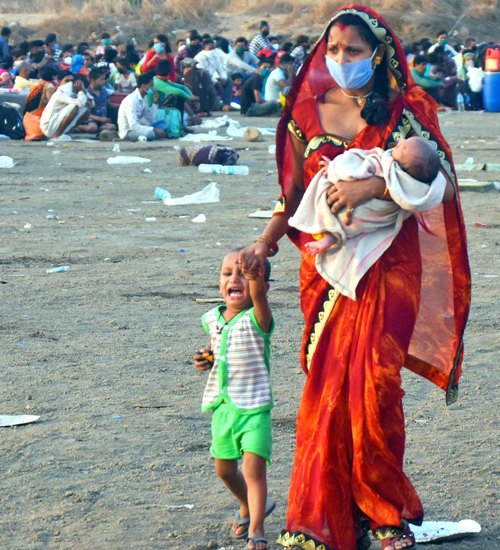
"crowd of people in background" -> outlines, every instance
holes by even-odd
[[[2,28],[0,34],[0,90],[26,95],[24,112],[20,113],[27,139],[72,139],[68,134],[93,134],[103,140],[176,138],[202,122],[202,118],[216,111],[238,111],[247,116],[267,116],[280,113],[290,86],[316,38],[301,34],[292,40],[272,35],[269,23],[261,20],[257,34],[250,39],[240,36],[233,39],[192,30],[172,45],[166,34],[156,34],[143,52],[138,49],[134,39],[127,41],[119,32],[115,37],[105,31],[95,43],[60,44],[56,33],[50,33],[43,39],[11,44],[9,27]],[[446,31],[439,31],[435,43],[426,38],[407,46],[407,53],[413,79],[438,102],[442,109],[457,109],[457,96],[467,110],[482,110],[481,89],[485,47],[469,37],[463,44],[450,45]]]

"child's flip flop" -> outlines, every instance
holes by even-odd
[[[241,517],[238,510],[235,514],[236,529],[243,527],[247,528],[239,534],[235,532],[235,524],[231,528],[230,535],[233,540],[240,540],[248,538],[248,530],[250,522],[250,517]],[[268,517],[274,510],[276,506],[276,502],[269,498],[266,501],[265,517]]]

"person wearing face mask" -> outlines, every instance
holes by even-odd
[[[259,29],[259,33],[254,36],[251,41],[249,46],[249,50],[252,54],[257,55],[260,50],[264,49],[271,48],[271,43],[268,37],[270,33],[270,27],[267,21],[264,20],[260,22]]]
[[[53,93],[40,118],[40,129],[47,138],[58,140],[72,140],[67,134],[74,126],[87,119],[90,112],[91,102],[85,91],[81,80],[74,83],[74,75],[69,71],[63,71],[58,74],[59,85],[55,92]]]
[[[235,41],[233,49],[228,54],[226,60],[226,68],[229,74],[236,72],[243,74],[244,79],[248,78],[250,75],[254,74],[259,63],[259,59],[248,50],[248,40],[244,37],[238,37]]]
[[[111,34],[108,32],[103,32],[101,35],[100,41],[98,45],[95,50],[95,55],[103,55],[107,47],[112,47],[111,44]]]
[[[243,85],[240,96],[241,102],[241,114],[248,116],[267,116],[273,113],[280,113],[279,101],[265,100],[262,91],[264,79],[271,71],[271,66],[268,61],[264,60],[259,63],[256,73],[248,78]]]
[[[290,54],[294,59],[294,70],[296,73],[306,58],[309,47],[309,36],[302,34],[296,38],[295,45]]]
[[[400,41],[381,16],[370,7],[348,5],[336,11],[294,80],[277,129],[276,156],[282,194],[273,217],[257,240],[240,251],[239,264],[248,277],[262,270],[264,259],[279,252],[278,242],[286,233],[300,251],[300,303],[305,322],[300,361],[306,376],[297,418],[295,454],[290,483],[286,526],[278,541],[284,547],[299,550],[366,550],[371,544],[370,529],[382,550],[413,550],[417,545],[410,525],[422,523],[424,511],[415,488],[404,471],[405,423],[402,403],[401,370],[404,366],[438,386],[446,395],[447,404],[456,401],[463,354],[463,336],[470,304],[470,280],[465,231],[451,151],[440,130],[436,104],[413,80]],[[357,282],[354,297],[347,297],[320,275],[314,257],[307,254],[307,246],[314,238],[288,223],[325,158],[332,159],[351,149],[392,148],[397,141],[414,136],[422,137],[439,156],[439,170],[445,180],[443,202],[429,210],[407,216],[393,242]],[[393,201],[384,177],[374,176],[331,184],[324,198],[332,213],[346,215],[346,225],[359,221],[357,209],[372,199]]]
[[[442,30],[437,33],[436,42],[431,46],[429,48],[427,53],[429,54],[433,53],[435,49],[439,46],[443,47],[445,53],[448,57],[453,58],[457,55],[457,51],[448,43],[448,32]]]
[[[423,88],[435,101],[439,102],[439,90],[443,85],[443,79],[433,77],[427,75],[428,62],[428,58],[424,55],[419,54],[414,57],[413,62],[413,67],[411,70],[411,74],[416,84]]]
[[[174,58],[171,54],[171,49],[168,37],[163,34],[157,34],[153,40],[153,46],[147,51],[143,62],[141,66],[141,72],[144,73],[151,71],[155,71],[158,64],[161,59],[167,59],[171,65],[170,79],[174,82],[176,81]]]
[[[280,57],[279,66],[270,73],[265,83],[264,98],[269,101],[280,101],[280,94],[286,94],[290,85],[293,80],[294,73],[293,64],[293,58],[288,54],[284,54]]]

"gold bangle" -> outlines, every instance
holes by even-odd
[[[266,244],[268,248],[268,256],[271,257],[275,256],[279,251],[279,248],[277,243],[267,235],[263,234],[259,236],[255,242],[261,242]]]

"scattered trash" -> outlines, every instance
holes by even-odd
[[[142,211],[142,208],[127,208],[127,211],[130,212],[134,213],[137,212]]]
[[[122,417],[119,415],[114,415],[113,414],[112,419],[116,420],[120,420]]]
[[[479,222],[474,222],[473,226],[480,228],[494,228],[495,226],[496,225],[490,224]]]
[[[468,157],[465,162],[466,165],[471,166],[474,164],[474,160],[473,157]]]
[[[269,219],[273,217],[273,211],[271,210],[257,210],[247,215],[250,218]]]
[[[424,425],[428,423],[428,420],[426,419],[415,419],[414,422],[418,424]]]
[[[146,168],[142,170],[143,173],[147,173],[148,174],[152,173],[152,170],[148,168]]]
[[[421,526],[412,525],[412,530],[415,536],[417,543],[433,542],[443,540],[449,540],[461,538],[470,535],[479,533],[482,530],[480,524],[473,520],[465,519],[458,522],[444,521],[424,521]]]
[[[218,188],[216,182],[211,182],[201,190],[192,194],[177,198],[172,198],[168,197],[163,200],[164,204],[170,206],[178,205],[199,204],[219,202],[220,200],[220,193]]]
[[[55,143],[52,141],[48,141],[46,145],[47,147],[51,147],[55,146]]]
[[[177,250],[181,253],[185,253],[186,251],[186,249],[184,248],[180,248]]]
[[[259,130],[259,129],[252,127],[247,127],[243,133],[243,137],[246,141],[251,142],[260,142],[264,141],[262,134]]]
[[[222,136],[218,135],[216,130],[211,130],[207,133],[199,134],[193,134],[191,133],[186,135],[179,139],[179,141],[188,142],[197,142],[218,140],[219,141],[230,140],[233,138],[226,136]]]
[[[137,139],[138,142],[147,142],[147,137],[145,136],[139,136]]]
[[[248,127],[242,127],[238,121],[231,120],[227,129],[227,135],[233,137],[239,138],[243,138],[245,131]],[[261,134],[263,136],[276,136],[276,128],[264,128],[258,127],[260,128],[256,128]]]
[[[13,426],[22,425],[35,422],[39,420],[40,416],[30,415],[0,415],[0,427],[8,427]]]
[[[108,158],[106,162],[109,164],[125,164],[142,163],[146,163],[151,162],[151,159],[146,158],[142,157],[132,156],[117,156]]]
[[[18,345],[22,345],[21,346],[26,344],[26,341],[23,339],[22,339],[18,341]]]
[[[232,165],[210,164],[205,164],[201,163],[198,167],[199,172],[204,173],[218,174],[239,175],[249,175],[249,170],[248,166],[244,165]]]
[[[194,505],[192,504],[185,504],[181,505],[166,505],[166,508],[169,510],[175,510],[186,509],[190,510],[194,508]]]
[[[26,223],[23,227],[23,229],[31,229],[33,227],[32,224],[28,223]]]
[[[116,144],[114,144],[112,151],[115,153],[119,153],[120,151],[120,146],[117,142]]]
[[[157,220],[157,218],[155,217],[146,217],[145,220],[147,222],[156,222]]]
[[[203,214],[199,214],[199,215],[192,219],[191,221],[194,223],[205,223],[207,219],[205,215]]]
[[[68,265],[61,265],[63,266],[59,266],[47,269],[46,272],[46,273],[50,274],[51,273],[56,273],[69,272],[70,270],[70,266]]]
[[[271,154],[275,154],[276,152],[276,144],[272,144],[268,146],[268,153]]]
[[[171,198],[171,195],[169,191],[165,189],[159,187],[155,189],[155,198],[159,200],[163,200],[167,198]]]
[[[0,168],[12,168],[15,164],[12,158],[8,156],[0,156]]]
[[[46,217],[46,219],[51,220],[57,220],[59,219],[57,215],[53,214],[47,214]]]

